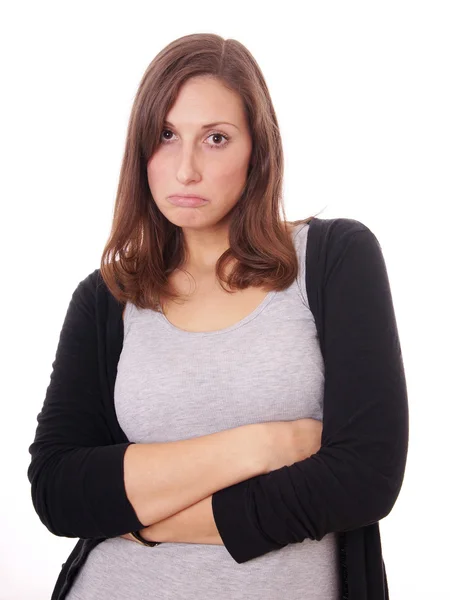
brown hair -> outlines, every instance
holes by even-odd
[[[252,138],[252,150],[247,179],[242,195],[229,214],[229,247],[216,262],[216,274],[222,287],[224,281],[230,288],[244,289],[250,286],[259,286],[272,290],[284,290],[295,281],[299,266],[293,240],[286,224],[309,223],[313,216],[306,219],[286,222],[281,196],[284,161],[278,122],[262,72],[250,52],[238,41],[204,33],[184,36],[172,42],[157,54],[144,73],[135,97],[128,126],[124,155],[121,168],[110,236],[102,254],[100,271],[106,286],[121,304],[130,301],[139,307],[160,310],[162,298],[177,299],[183,297],[171,289],[167,276],[184,264],[185,254],[182,229],[172,223],[161,213],[151,194],[147,177],[147,163],[159,144],[166,114],[174,103],[181,85],[192,77],[213,77],[242,97]],[[235,264],[229,274],[225,275],[225,268],[230,261]],[[280,221],[280,209],[285,220]]]

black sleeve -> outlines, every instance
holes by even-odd
[[[215,492],[212,498],[212,506],[215,522],[225,546],[236,563],[242,563],[291,543],[298,543],[306,539],[321,540],[327,533],[349,531],[377,522],[391,511],[400,491],[406,463],[408,440],[408,405],[404,367],[386,266],[378,240],[369,228],[353,233],[334,255],[324,277],[323,300],[324,337],[323,352],[325,370],[323,427],[321,449],[307,459],[255,477]]]
[[[114,537],[143,527],[125,493],[123,460],[125,452],[130,443],[113,444],[109,430],[106,423],[100,386],[97,332],[95,314],[95,283],[89,275],[73,292],[62,328],[43,407],[37,417],[38,423],[34,441],[29,448],[31,459],[27,474],[31,485],[31,494],[34,507],[40,519],[51,532],[58,536],[88,538]]]

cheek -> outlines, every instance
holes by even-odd
[[[160,170],[164,168],[164,162],[160,160],[160,158],[156,155],[155,155],[148,161],[147,166],[147,174],[149,178],[155,178]]]
[[[166,162],[155,159],[151,159],[153,160],[147,164],[147,178],[149,186],[153,192],[157,194],[159,190],[167,185],[167,181],[172,179],[174,177],[170,175],[169,170]]]
[[[246,178],[248,168],[248,164],[240,159],[232,160],[228,160],[212,165],[208,168],[206,170],[210,175],[213,178],[217,180],[221,180],[221,183],[227,187],[234,187],[241,185],[241,180]]]

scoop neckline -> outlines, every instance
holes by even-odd
[[[176,334],[187,337],[188,336],[211,336],[228,333],[237,329],[249,322],[259,315],[279,292],[278,290],[272,290],[266,295],[258,306],[254,310],[241,320],[225,328],[208,331],[193,331],[185,330],[175,325],[169,321],[163,312],[156,312],[156,314],[165,327]],[[297,235],[304,227],[305,223],[300,223],[293,227],[292,232],[293,240]]]
[[[237,322],[225,328],[208,331],[193,331],[185,330],[175,325],[169,321],[163,312],[156,312],[157,315],[165,326],[172,331],[180,335],[191,336],[212,336],[227,333],[239,328],[258,316],[278,292],[277,290],[273,290],[268,293],[254,310],[246,316]]]

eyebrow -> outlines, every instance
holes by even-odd
[[[202,129],[206,129],[217,126],[218,125],[225,124],[230,125],[234,127],[239,130],[239,128],[235,125],[231,123],[223,121],[218,121],[220,122],[216,122],[205,124],[200,128]],[[164,125],[168,125],[175,128],[175,125],[174,125],[165,119],[164,124]]]

